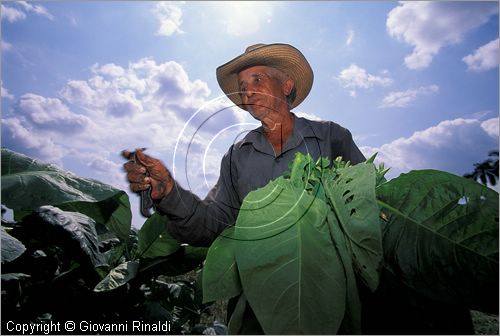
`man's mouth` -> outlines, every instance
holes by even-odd
[[[246,105],[250,107],[260,107],[264,106],[260,100],[258,98],[257,100],[253,100],[248,102]]]

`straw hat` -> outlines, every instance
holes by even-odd
[[[306,97],[311,89],[313,81],[313,71],[303,54],[291,45],[277,43],[275,44],[256,44],[248,47],[243,54],[237,57],[225,64],[218,67],[216,71],[218,83],[228,98],[232,100],[236,105],[241,106],[242,102],[239,92],[238,77],[238,72],[251,66],[262,65],[275,68],[289,75],[295,84],[296,90],[296,97],[291,106],[293,108],[299,105]]]

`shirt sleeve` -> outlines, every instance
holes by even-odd
[[[366,159],[354,141],[351,133],[348,129],[337,124],[333,122],[329,122],[329,131],[328,136],[326,139],[329,143],[331,154],[331,159],[334,160],[339,156],[341,156],[343,161],[349,161],[353,164],[357,164],[366,161]]]
[[[203,201],[190,191],[183,188],[176,183],[171,192],[156,205],[159,212],[168,216],[169,220],[167,225],[167,229],[172,236],[183,243],[187,243],[193,246],[209,246],[224,229],[230,226],[234,225],[239,210],[240,204],[235,188],[234,181],[237,181],[235,168],[231,166],[231,156],[229,151],[222,159],[219,180]]]
[[[345,161],[349,161],[353,164],[361,163],[367,160],[353,140],[351,132],[347,129],[343,129],[345,130],[345,134],[343,140],[343,156]]]

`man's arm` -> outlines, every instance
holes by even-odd
[[[222,160],[219,180],[203,201],[190,191],[183,188],[172,179],[168,171],[161,161],[147,156],[141,152],[140,157],[146,166],[148,171],[153,170],[155,174],[150,173],[150,177],[145,177],[144,170],[127,163],[125,165],[132,191],[137,192],[152,185],[152,197],[157,205],[157,210],[162,214],[167,215],[169,219],[167,229],[173,237],[184,243],[188,243],[194,246],[209,246],[224,229],[234,224],[237,216],[240,204],[235,191],[232,187],[233,182],[237,181],[234,170],[231,171],[230,156],[226,154]],[[159,191],[164,187],[165,193]],[[142,172],[142,178],[137,174]],[[159,181],[155,178],[163,179]],[[153,194],[156,189],[157,193]]]
[[[367,160],[353,140],[351,132],[348,129],[344,128],[345,131],[343,139],[343,146],[342,150],[343,154],[343,161],[349,161],[353,164],[361,163]]]

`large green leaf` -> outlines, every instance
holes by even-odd
[[[132,279],[136,277],[139,267],[139,261],[128,261],[123,263],[112,269],[108,275],[95,286],[94,291],[99,292],[109,291],[122,286]]]
[[[8,262],[12,261],[19,257],[26,249],[23,243],[14,237],[10,235],[5,231],[3,227],[1,229],[1,263]]]
[[[89,261],[95,267],[106,265],[105,256],[99,251],[98,242],[98,237],[95,228],[95,222],[89,217],[83,214],[75,212],[67,212],[52,206],[43,206],[38,208],[31,214],[23,218],[22,226],[27,228],[37,239],[46,243],[57,245],[66,250],[68,254],[72,254],[77,260],[85,262]]]
[[[361,303],[354,268],[354,264],[347,239],[342,230],[337,218],[334,213],[335,212],[330,211],[327,216],[327,219],[330,230],[330,234],[334,247],[338,253],[341,264],[343,268],[344,275],[346,279],[346,303],[344,318],[341,326],[338,332],[340,334],[361,334]]]
[[[334,178],[327,173],[323,177],[325,190],[341,228],[347,239],[347,248],[352,255],[355,269],[365,283],[371,290],[375,290],[378,285],[381,266],[383,256],[381,232],[379,222],[379,210],[375,193],[376,171],[373,164],[361,163],[353,166],[336,170]]]
[[[66,210],[84,213],[94,219],[97,223],[105,225],[122,239],[127,239],[131,224],[131,215],[128,197],[126,193],[111,186],[92,179],[83,178],[62,170],[53,165],[41,162],[2,147],[1,152],[1,189],[2,203],[13,210],[17,221],[39,206],[48,205],[57,206]]]
[[[244,292],[265,333],[276,334],[333,334],[337,332],[344,317],[346,294],[346,280],[338,252],[333,248],[326,219],[329,207],[324,201],[294,186],[290,180],[279,178],[262,188],[248,194],[244,201],[236,223],[235,237],[238,241],[235,250],[236,259]]]
[[[131,220],[132,216],[130,207],[129,196],[123,191],[121,191],[116,194],[108,198],[98,202],[69,202],[60,204],[58,207],[64,210],[83,213],[92,218],[98,223],[104,224],[109,230],[122,240],[127,240],[129,236],[131,227]]]
[[[209,249],[203,269],[203,302],[208,302],[232,298],[240,294],[242,290],[235,258],[235,245],[237,242],[234,238],[234,233],[235,227],[233,226],[221,232],[218,238],[214,241]]]
[[[383,239],[385,267],[404,283],[415,290],[431,298],[454,304],[460,304],[474,309],[498,312],[499,266],[498,262],[499,208],[498,193],[471,180],[440,171],[429,170],[410,172],[379,186],[377,190],[377,196],[387,218],[383,223]]]
[[[137,250],[138,257],[147,258],[165,257],[177,251],[181,246],[179,241],[170,236],[167,230],[168,217],[155,213],[149,218],[148,218],[141,228],[138,234],[138,252]]]

